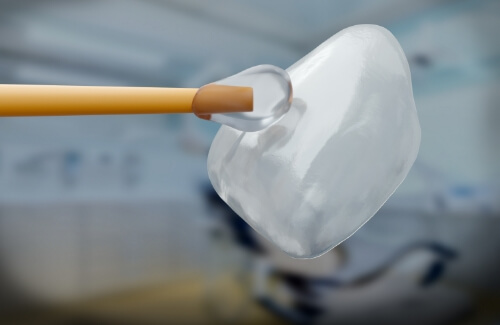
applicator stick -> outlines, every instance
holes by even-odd
[[[83,86],[11,85],[0,85],[0,116],[47,116],[80,115],[136,114],[155,114],[192,113],[193,100],[198,90],[197,88],[160,88],[138,87],[105,87]],[[214,93],[219,102],[232,101],[234,105],[223,105],[219,108],[211,97],[207,101],[206,113],[219,113],[251,111],[253,103],[247,99],[252,96],[253,90],[249,87],[215,86]],[[244,104],[238,103],[239,99]],[[198,105],[203,105],[203,100]]]

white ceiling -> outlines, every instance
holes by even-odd
[[[234,1],[230,0],[91,0],[79,1],[39,0],[35,1],[1,1],[0,6],[0,82],[64,84],[199,86],[250,66],[265,63],[278,65],[285,68],[341,28],[358,23],[369,23],[388,24],[445,1],[441,0],[376,0],[329,1],[325,0],[300,1],[278,0],[271,1],[261,0]]]

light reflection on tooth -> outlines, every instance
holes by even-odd
[[[347,238],[372,217],[405,178],[417,155],[420,142],[420,129],[412,93],[410,74],[406,59],[396,39],[384,28],[372,25],[360,25],[345,29],[332,37],[288,69],[294,90],[294,99],[289,112],[281,120],[264,130],[248,133],[222,126],[212,144],[208,159],[209,176],[215,189],[231,208],[261,234],[293,257],[308,258],[319,256]]]

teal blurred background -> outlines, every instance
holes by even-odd
[[[197,87],[259,64],[273,64],[285,69],[341,29],[355,24],[376,23],[389,29],[399,40],[410,63],[415,99],[422,129],[422,141],[419,157],[409,176],[378,214],[351,238],[331,252],[315,260],[303,261],[288,258],[251,230],[219,200],[211,188],[206,172],[206,155],[219,125],[190,116],[159,115],[16,118],[0,118],[0,322],[8,324],[95,324],[233,323],[442,324],[492,324],[500,322],[500,61],[500,1],[488,0],[353,0],[349,1],[113,0],[36,0],[0,0],[0,84],[42,84]]]

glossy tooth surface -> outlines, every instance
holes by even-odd
[[[346,29],[333,36],[310,53],[287,69],[294,87],[293,102],[289,112],[278,122],[263,130],[249,133],[222,126],[212,144],[208,159],[208,173],[214,188],[230,207],[257,231],[293,257],[308,258],[319,256],[345,240],[374,215],[405,178],[417,155],[420,142],[420,128],[413,98],[409,67],[400,45],[390,32],[381,27],[373,25],[358,25]]]

